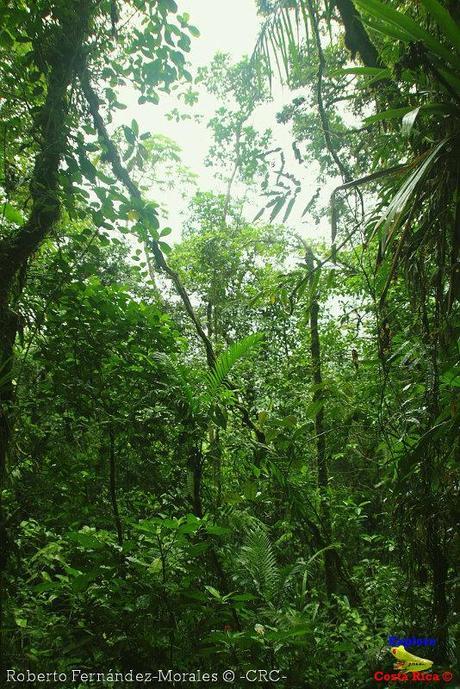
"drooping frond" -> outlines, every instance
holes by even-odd
[[[410,210],[412,203],[417,202],[417,191],[432,167],[438,162],[440,153],[448,140],[444,139],[431,151],[424,155],[422,160],[405,180],[382,213],[380,220],[377,227],[381,231],[382,247],[384,250],[390,242],[395,232],[400,226],[402,222]]]
[[[291,0],[280,0],[269,14],[262,27],[252,57],[253,64],[266,64],[271,85],[271,76],[273,72],[273,59],[275,62],[277,71],[281,80],[289,79],[291,57],[294,50],[297,50],[301,43],[304,35],[302,25],[306,28],[308,39],[308,24],[302,21],[302,4]]]

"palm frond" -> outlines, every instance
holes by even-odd
[[[280,577],[278,567],[269,536],[268,531],[265,527],[259,525],[258,527],[252,528],[247,532],[245,543],[241,550],[240,561],[246,571],[250,574],[252,581],[260,595],[268,600],[272,597],[278,585]]]
[[[395,233],[400,226],[402,221],[406,216],[411,204],[417,197],[417,191],[431,169],[436,163],[442,150],[447,143],[449,139],[444,139],[428,153],[407,178],[393,197],[388,206],[382,214],[379,221],[372,234],[373,237],[377,232],[380,232],[382,249],[386,249],[390,243]]]
[[[233,344],[216,359],[213,369],[206,374],[207,391],[210,397],[214,397],[220,387],[224,382],[233,367],[238,360],[244,357],[257,345],[261,342],[263,336],[259,333],[254,333]]]
[[[446,37],[451,43],[459,55],[460,53],[460,27],[446,8],[436,0],[420,0],[426,9],[434,18]]]
[[[264,62],[267,67],[270,81],[273,70],[272,60],[274,59],[279,77],[282,81],[289,78],[290,70],[290,63],[293,51],[297,52],[306,34],[301,32],[301,11],[302,4],[291,0],[280,0],[274,8],[263,24],[251,59],[253,63]],[[304,28],[308,37],[308,23]]]

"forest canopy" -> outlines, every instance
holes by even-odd
[[[218,19],[224,0],[196,0],[196,15],[214,14],[213,34],[201,30],[191,2],[181,0],[1,0],[0,11],[0,686],[118,687],[197,684],[328,689],[399,686],[445,686],[459,677],[455,651],[460,631],[458,620],[460,355],[460,7],[455,0],[238,0],[229,27]],[[205,64],[196,57],[201,48],[230,29],[235,52],[213,51]],[[238,10],[244,5],[256,28],[252,43],[239,47]],[[433,674],[418,681],[419,668]]]

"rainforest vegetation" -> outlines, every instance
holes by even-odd
[[[208,38],[194,22],[193,4],[176,0],[0,0],[0,490],[1,686],[146,686],[128,674],[171,670],[177,674],[149,686],[196,686],[198,673],[217,673],[214,686],[226,686],[223,670],[235,672],[234,687],[254,686],[254,668],[278,672],[257,678],[256,686],[325,689],[397,686],[375,674],[393,669],[387,637],[435,639],[419,653],[434,661],[433,670],[455,672],[455,644],[459,634],[458,523],[460,387],[460,5],[454,0],[251,0],[259,31],[239,59],[219,51],[204,65],[193,54]],[[201,164],[211,183],[186,164],[187,147],[162,133],[166,121],[179,132],[191,122],[201,122],[211,142]],[[49,682],[32,678],[39,673],[62,673]],[[90,680],[71,671],[108,673]],[[149,128],[131,113],[148,111]],[[180,214],[170,201],[174,192],[182,201]],[[422,686],[448,686],[442,679]]]

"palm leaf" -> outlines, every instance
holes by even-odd
[[[233,344],[224,352],[220,354],[215,363],[213,369],[208,372],[206,376],[207,390],[208,394],[212,397],[216,394],[219,388],[224,382],[232,368],[238,360],[246,356],[254,347],[260,343],[263,337],[261,333],[254,333]]]
[[[382,244],[386,248],[391,240],[412,200],[416,198],[418,188],[433,165],[437,162],[439,154],[449,139],[444,139],[433,149],[425,156],[423,160],[408,177],[393,197],[387,208],[381,216],[379,221],[372,234],[371,239],[379,230],[381,234]],[[390,231],[387,240],[386,236],[388,231]]]
[[[364,122],[367,126],[381,121],[386,121],[401,118],[414,111],[414,106],[407,106],[405,107],[397,108],[385,110],[365,118]],[[460,111],[457,107],[449,103],[427,103],[422,105],[418,106],[417,111],[422,113],[433,114],[450,115],[448,114],[458,115]]]
[[[291,0],[280,0],[270,15],[263,24],[251,60],[256,62],[261,59],[265,61],[269,69],[269,73],[273,72],[272,65],[272,57],[275,61],[280,80],[289,79],[290,69],[290,60],[293,49],[299,49],[303,38],[299,29],[299,8],[296,3],[293,8]],[[292,11],[294,13],[296,32],[294,29],[291,17]],[[308,39],[308,22],[304,27]]]
[[[275,591],[279,580],[279,570],[268,533],[267,529],[261,525],[249,530],[246,536],[245,543],[241,550],[240,561],[243,566],[250,575],[257,590],[265,599],[270,599]]]

